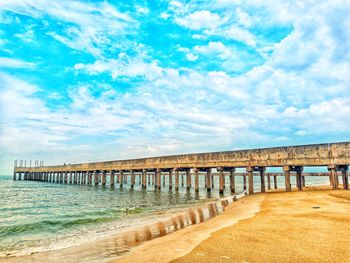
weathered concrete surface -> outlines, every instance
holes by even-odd
[[[50,172],[73,171],[91,171],[132,170],[155,169],[169,169],[176,168],[180,169],[193,168],[240,167],[271,167],[294,166],[313,166],[346,165],[350,164],[350,142],[334,143],[296,146],[243,150],[206,153],[190,154],[147,158],[124,160],[100,162],[65,165],[35,167],[16,167],[14,172]]]

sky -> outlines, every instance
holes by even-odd
[[[85,1],[51,0],[0,0],[0,174],[11,174],[14,159],[45,160],[45,164],[55,164],[111,160],[175,154],[344,141],[350,141],[350,1],[328,0],[318,1],[254,0],[250,1],[230,0],[198,1]]]

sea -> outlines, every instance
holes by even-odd
[[[190,192],[180,183],[180,188],[178,192],[170,191],[167,185],[163,186],[161,191],[155,191],[152,185],[147,185],[147,190],[142,189],[137,179],[134,189],[131,189],[129,184],[125,184],[121,189],[119,185],[109,186],[108,180],[106,186],[97,186],[77,185],[32,181],[14,181],[10,175],[2,175],[0,179],[0,258],[13,257],[18,257],[40,252],[62,249],[102,239],[113,235],[130,227],[147,224],[166,211],[174,212],[199,205],[219,198],[218,183],[219,178],[215,177],[215,187],[209,195],[204,187],[200,187],[200,192],[195,194],[193,187]],[[307,178],[307,185],[324,184],[328,182],[328,177]],[[236,193],[240,195],[243,191],[243,180],[239,175],[236,179]],[[226,181],[224,196],[230,195],[228,178]],[[258,176],[254,179],[256,187],[260,185]],[[279,179],[279,187],[284,187],[284,180]],[[200,176],[200,185],[204,186],[204,179]],[[294,178],[291,183],[295,185]]]

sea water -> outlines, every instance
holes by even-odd
[[[61,249],[110,236],[130,227],[146,224],[164,211],[181,209],[205,202],[209,200],[218,198],[218,179],[215,175],[215,187],[210,195],[205,191],[203,176],[200,177],[200,192],[196,195],[193,188],[189,192],[181,184],[178,192],[168,190],[168,185],[162,186],[162,191],[155,191],[153,185],[148,185],[146,190],[141,189],[141,185],[137,181],[133,190],[129,184],[125,184],[121,189],[118,184],[111,186],[98,186],[75,185],[32,181],[13,181],[11,176],[0,176],[0,257],[20,256],[38,252]],[[307,184],[323,184],[327,182],[327,177],[314,177],[307,180]],[[236,194],[243,193],[243,179],[239,175],[236,179]],[[225,195],[229,195],[229,180],[226,179]],[[259,189],[259,177],[255,177],[255,186]],[[279,178],[279,187],[284,187],[284,181]]]

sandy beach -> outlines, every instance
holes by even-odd
[[[350,191],[314,190],[299,192],[259,194],[245,197],[229,206],[222,214],[204,223],[192,226],[169,235],[145,243],[135,248],[128,254],[113,262],[263,262],[350,262],[350,248],[348,244],[350,233]]]

